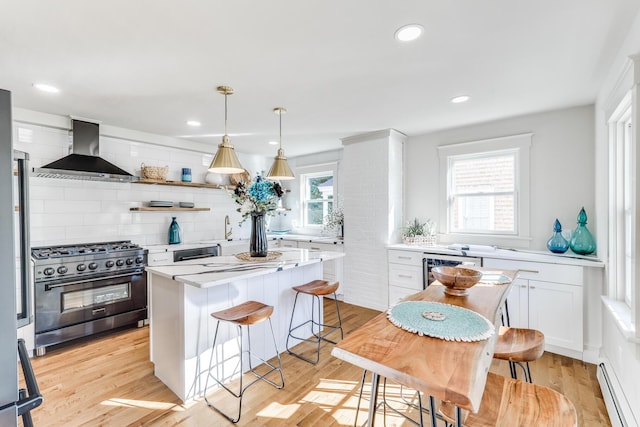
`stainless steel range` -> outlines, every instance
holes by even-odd
[[[31,254],[34,265],[35,301],[35,346],[37,355],[44,355],[46,347],[123,326],[134,324],[141,326],[147,317],[147,284],[144,269],[147,262],[147,250],[129,241],[108,242],[32,248]]]

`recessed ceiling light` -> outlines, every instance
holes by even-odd
[[[398,29],[395,33],[395,38],[400,41],[406,42],[415,40],[420,37],[423,31],[423,27],[418,24],[408,24]]]
[[[189,120],[185,123],[190,126],[195,127],[201,126],[201,123],[198,121],[193,120]]]
[[[34,83],[33,86],[35,88],[42,91],[52,93],[58,93],[59,89],[51,85],[40,83]]]
[[[273,141],[274,140],[267,142],[271,145],[277,145],[280,143],[277,141]]]
[[[452,98],[451,101],[453,103],[462,103],[467,102],[470,98],[471,97],[466,95],[463,95]]]

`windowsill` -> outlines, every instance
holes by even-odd
[[[636,336],[636,331],[631,321],[631,310],[626,304],[620,301],[609,298],[605,296],[601,297],[604,306],[611,313],[618,328],[626,340],[640,345],[640,338]]]

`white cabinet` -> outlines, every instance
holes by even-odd
[[[407,296],[423,290],[424,285],[423,268],[423,253],[419,252],[396,250],[388,250],[388,258],[389,306],[392,306]]]
[[[579,266],[484,258],[484,267],[514,270],[520,270],[518,277],[514,282],[507,300],[509,309],[511,326],[537,329],[544,333],[547,350],[572,357],[582,358],[584,336],[583,317],[583,269]]]

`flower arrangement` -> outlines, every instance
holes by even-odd
[[[344,213],[342,207],[335,207],[328,215],[324,217],[323,222],[323,231],[336,231],[340,237],[342,235],[344,223]]]
[[[279,183],[265,180],[259,175],[258,175],[248,183],[242,181],[237,184],[234,190],[230,193],[232,197],[240,206],[237,211],[241,213],[243,222],[253,213],[265,213],[272,214],[276,209],[279,199],[283,195],[283,191]]]

